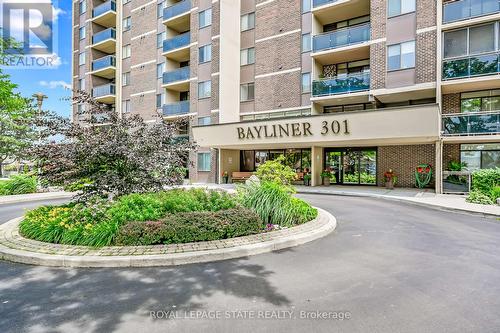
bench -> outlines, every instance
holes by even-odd
[[[236,181],[239,182],[243,182],[250,178],[253,174],[253,172],[232,172],[231,178],[233,183]]]

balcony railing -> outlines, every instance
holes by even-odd
[[[115,84],[107,84],[99,86],[93,88],[92,91],[92,97],[97,98],[106,96],[110,96],[115,95],[116,91],[116,89]]]
[[[364,42],[370,40],[370,23],[359,25],[341,29],[314,36],[313,39],[313,51],[315,52],[347,46]]]
[[[463,78],[478,76],[495,74],[499,73],[499,53],[490,53],[481,55],[464,57],[443,61],[443,72],[442,76],[444,81],[445,80]]]
[[[443,4],[443,23],[448,23],[458,21],[490,14],[500,12],[500,2],[497,0],[461,0]]]
[[[442,125],[443,135],[448,136],[484,135],[489,134],[500,134],[500,111],[494,111],[490,112],[480,112],[442,115]]]
[[[101,31],[93,35],[92,39],[92,43],[95,44],[97,44],[104,41],[108,39],[116,39],[116,30],[113,28],[108,28],[108,29]]]
[[[92,12],[93,18],[97,17],[111,11],[116,11],[116,5],[115,1],[108,1],[104,3],[95,7]]]
[[[362,73],[351,74],[343,76],[339,76],[332,78],[313,81],[312,85],[313,97],[318,97],[332,95],[349,93],[368,90],[370,89],[370,72]]]
[[[188,32],[181,34],[170,39],[165,40],[163,44],[163,52],[167,52],[180,48],[187,46],[190,44],[190,31],[188,31]]]
[[[189,113],[190,109],[190,101],[188,100],[186,101],[182,101],[174,103],[168,104],[163,105],[162,109],[164,117],[165,116],[169,116],[184,115]]]
[[[189,0],[184,0],[179,2],[163,9],[163,19],[164,21],[176,16],[189,12],[190,12],[191,8],[191,1]]]
[[[167,84],[179,81],[184,81],[189,79],[190,77],[190,68],[191,67],[187,66],[175,70],[173,71],[163,73],[163,84]]]
[[[332,3],[339,1],[337,0],[313,0],[313,7],[317,7]]]
[[[112,55],[110,55],[93,61],[92,64],[92,70],[94,71],[99,70],[110,67],[115,67],[116,65],[116,57]]]

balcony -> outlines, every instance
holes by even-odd
[[[114,104],[115,100],[116,89],[115,84],[109,83],[111,84],[100,85],[102,86],[97,86],[92,89],[92,96],[96,101],[107,104]]]
[[[162,109],[163,113],[163,115],[167,117],[174,116],[180,116],[189,114],[190,108],[190,101],[188,100],[186,101],[182,101],[163,105]]]
[[[116,69],[116,57],[112,55],[111,55],[98,59],[94,60],[92,63],[92,74],[103,78],[110,79],[115,77]]]
[[[116,5],[115,1],[107,1],[95,7],[92,12],[92,20],[93,22],[105,27],[116,27]]]
[[[473,18],[500,12],[500,2],[497,0],[461,0],[443,4],[443,23],[450,23]]]
[[[174,18],[175,18],[188,14],[190,14],[191,6],[191,1],[189,0],[184,0],[163,9],[163,19],[164,23],[166,23]]]
[[[112,54],[116,52],[116,30],[113,28],[109,28],[94,34],[92,37],[92,48],[100,51],[105,53]]]
[[[316,20],[322,25],[334,22],[344,21],[345,20],[360,16],[369,15],[371,11],[370,8],[370,0],[313,0],[311,10]]]
[[[354,73],[356,74],[351,74],[339,76],[332,78],[313,81],[312,86],[312,91],[313,97],[318,97],[342,94],[347,94],[362,91],[366,91],[370,89],[370,73]]]
[[[178,91],[184,91],[189,90],[190,69],[189,65],[172,71],[166,72],[163,75],[163,87],[173,90]]]
[[[442,118],[442,124],[443,136],[468,136],[483,135],[500,134],[500,111],[492,111],[490,112],[482,112],[466,113],[443,115]]]
[[[165,40],[163,44],[163,54],[168,58],[177,61],[189,61],[190,34],[190,30],[188,32],[181,34],[169,39]]]

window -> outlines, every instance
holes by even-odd
[[[466,162],[468,170],[487,169],[500,167],[500,145],[496,143],[486,143],[482,144],[461,144],[460,149],[460,156],[461,162]]]
[[[306,13],[311,11],[311,1],[313,0],[302,0],[302,13]]]
[[[311,36],[308,32],[308,34],[303,34],[302,37],[302,52],[307,52],[311,51]]]
[[[254,83],[248,83],[240,85],[240,101],[242,102],[249,101],[254,99]]]
[[[87,10],[87,1],[85,0],[83,0],[79,2],[79,13],[80,15],[84,14]]]
[[[209,153],[198,153],[198,171],[206,172],[211,171],[211,154]]]
[[[122,52],[122,59],[125,59],[131,57],[131,45],[129,44],[124,46],[123,45]]]
[[[482,91],[462,93],[461,97],[460,112],[470,112],[495,111],[500,110],[500,90],[485,90],[487,91]]]
[[[311,91],[311,73],[303,73],[302,76],[302,93],[310,93]]]
[[[130,100],[126,100],[122,102],[122,113],[130,113],[131,111],[131,102]]]
[[[199,14],[199,27],[200,29],[208,26],[212,24],[212,10],[210,7],[209,9],[202,11]]]
[[[443,37],[444,51],[444,59],[490,52],[495,51],[495,43],[496,39],[495,30],[495,23],[488,24],[477,26],[446,32],[445,32]]]
[[[255,27],[255,13],[248,13],[250,14],[242,15],[241,18],[241,31],[245,31],[247,30],[254,29]]]
[[[130,16],[123,19],[123,31],[127,31],[130,30],[131,26],[131,18]]]
[[[157,64],[157,78],[159,79],[163,77],[163,73],[165,73],[166,69],[166,64],[164,63],[159,63],[161,64]]]
[[[390,17],[408,13],[416,11],[415,10],[415,0],[389,0],[388,3],[388,16]]]
[[[85,78],[81,78],[83,79],[79,79],[78,82],[78,89],[82,91],[85,90],[85,86],[86,86],[85,82]]]
[[[86,38],[86,27],[84,26],[82,27],[80,27],[79,32],[79,39],[81,40],[85,38]]]
[[[203,126],[210,125],[211,123],[211,117],[209,116],[205,116],[207,117],[202,117],[198,118],[198,124],[199,126]]]
[[[161,108],[165,103],[166,98],[166,94],[165,93],[161,93],[156,95],[156,104],[157,108]]]
[[[83,52],[79,54],[79,64],[80,66],[85,65],[86,61],[86,54],[87,53]]]
[[[157,4],[157,17],[159,18],[163,17],[163,10],[165,7],[165,2],[161,2]]]
[[[388,70],[395,70],[402,69],[411,68],[415,67],[415,41],[410,41],[399,44],[393,45],[388,46]]]
[[[255,63],[255,48],[252,47],[252,48],[245,49],[240,51],[240,54],[241,66]]]
[[[131,72],[127,72],[122,74],[122,86],[125,86],[130,85]]]
[[[199,82],[198,85],[198,97],[199,99],[212,97],[211,96],[211,81],[209,80],[210,81]]]
[[[85,105],[83,104],[78,104],[77,107],[77,114],[80,115],[84,113],[85,111]]]
[[[199,62],[200,64],[203,63],[210,61],[211,61],[212,53],[212,46],[210,43],[199,48]]]
[[[123,0],[123,5],[128,4],[126,3],[130,3],[131,0]]]
[[[166,32],[162,32],[157,34],[157,48],[162,48],[163,46],[164,39],[165,41],[166,39]]]

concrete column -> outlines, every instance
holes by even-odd
[[[321,174],[323,167],[324,161],[323,163],[324,155],[324,148],[322,147],[312,147],[311,150],[311,173],[312,177],[311,182],[311,186],[317,186],[322,185]]]
[[[435,190],[437,194],[441,194],[442,192],[442,185],[443,163],[443,152],[442,141],[438,140],[435,145],[436,149],[436,154],[435,177]]]

